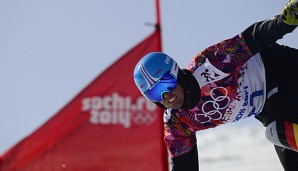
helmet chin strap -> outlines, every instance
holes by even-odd
[[[184,109],[191,109],[195,107],[199,102],[200,98],[200,88],[198,83],[195,78],[189,70],[183,69],[184,70],[179,70],[178,75],[178,80],[179,84],[183,87],[184,95],[184,102],[181,108]]]
[[[189,98],[187,97],[189,97],[189,93],[190,93],[188,89],[187,91],[187,89],[183,87],[184,97],[184,101],[182,106],[180,107],[183,109],[187,109],[188,107],[188,102]]]

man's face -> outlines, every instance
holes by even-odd
[[[171,92],[169,92],[163,93],[163,99],[160,103],[166,107],[169,108],[178,109],[183,105],[184,101],[184,93],[183,88],[178,82],[177,85],[175,89]]]

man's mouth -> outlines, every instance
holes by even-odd
[[[176,99],[176,96],[173,96],[172,98],[168,100],[169,103],[173,103]]]

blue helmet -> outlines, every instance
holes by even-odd
[[[176,61],[166,54],[159,52],[151,52],[143,57],[137,64],[134,70],[134,81],[138,88],[143,94],[149,89],[157,82],[167,73],[169,73],[174,77],[177,79],[178,71],[179,71],[179,67],[176,62]]]

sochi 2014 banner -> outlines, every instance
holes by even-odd
[[[131,171],[135,170],[142,171],[164,171],[168,169],[167,154],[163,140],[163,128],[162,111],[142,96],[134,84],[133,77],[133,73],[134,67],[140,58],[151,51],[161,51],[160,30],[158,29],[117,61],[100,75],[71,101],[41,127],[13,147],[1,156],[1,171],[113,171]]]

